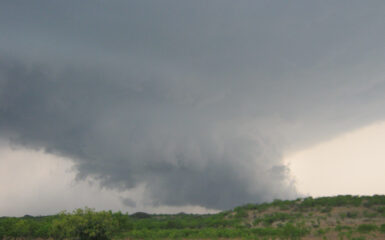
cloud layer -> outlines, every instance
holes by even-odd
[[[384,118],[385,84],[384,80],[385,33],[382,28],[384,3],[333,2],[313,3],[298,1],[290,4],[274,3],[270,1],[209,1],[161,1],[77,1],[55,2],[41,0],[33,3],[26,1],[3,1],[0,5],[0,27],[4,33],[0,38],[0,136],[27,147],[41,149],[73,159],[80,179],[89,176],[99,180],[102,186],[125,190],[145,184],[145,197],[154,205],[198,205],[210,208],[225,209],[242,203],[267,201],[276,198],[292,198],[298,195],[282,160],[283,153],[307,146],[340,133]],[[134,202],[126,199],[127,204],[134,206]]]

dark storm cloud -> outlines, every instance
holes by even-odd
[[[99,180],[103,186],[120,189],[129,189],[145,183],[145,196],[155,205],[199,205],[212,208],[227,208],[246,202],[258,202],[279,198],[291,198],[297,195],[282,161],[282,153],[309,145],[343,132],[384,118],[384,99],[385,34],[383,28],[385,4],[381,3],[339,2],[311,3],[307,1],[297,1],[290,4],[268,1],[129,1],[69,1],[63,2],[41,1],[3,1],[0,5],[0,51],[0,135],[26,147],[43,148],[50,152],[71,157],[76,164],[79,178],[91,176]]]

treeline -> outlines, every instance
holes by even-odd
[[[242,227],[240,218],[226,219],[224,213],[208,215],[202,215],[186,214],[182,213],[173,215],[152,215],[140,212],[130,215],[119,212],[103,211],[97,212],[89,208],[75,210],[71,213],[63,212],[57,215],[40,217],[25,216],[20,218],[12,217],[4,217],[0,218],[0,239],[5,238],[41,238],[99,240],[127,237],[146,238],[150,236],[164,238],[173,238],[183,236],[204,236],[211,237],[215,235],[241,235],[237,231],[228,229],[235,227],[238,229]]]
[[[188,214],[168,215],[131,215],[102,211],[104,212],[96,212],[91,209],[87,208],[85,209],[79,209],[71,213],[62,213],[56,216],[40,217],[6,218],[0,218],[0,234],[1,238],[38,238],[69,239],[92,240],[101,240],[130,238],[139,239],[171,239],[192,238],[196,239],[201,238],[230,238],[259,239],[256,237],[271,236],[280,237],[284,239],[298,239],[309,231],[303,226],[295,225],[290,223],[279,227],[250,228],[242,223],[242,219],[238,218],[233,218],[226,219],[223,214],[207,215],[192,215]]]
[[[334,207],[346,206],[347,207],[352,206],[356,207],[360,206],[369,207],[376,205],[385,205],[385,195],[362,196],[344,195],[338,195],[340,196],[328,197],[322,197],[316,198],[308,197],[303,199],[291,200],[275,200],[271,203],[253,204],[248,204],[233,209],[238,212],[244,210],[258,210],[262,211],[268,208],[273,207],[279,207],[281,210],[292,209],[299,211],[304,211],[312,209]]]
[[[176,239],[189,238],[196,239],[231,238],[254,239],[274,238],[281,239],[299,239],[312,231],[304,219],[308,212],[315,210],[322,212],[328,212],[332,207],[347,206],[362,206],[372,209],[375,214],[385,217],[385,196],[377,195],[370,197],[346,196],[298,199],[291,201],[276,200],[271,203],[255,204],[249,204],[216,214],[197,215],[180,213],[171,215],[163,214],[149,214],[141,212],[130,215],[119,212],[103,211],[97,212],[90,208],[78,209],[72,212],[62,212],[58,215],[38,217],[26,216],[20,218],[10,217],[0,217],[0,239],[28,238],[97,240],[120,239],[126,238],[135,239]],[[370,226],[377,231],[385,232],[385,226]],[[267,212],[268,208],[279,209],[283,212]],[[363,231],[366,226],[362,226],[356,231]],[[353,213],[345,217],[353,217]]]
[[[59,239],[78,239],[101,240],[105,240],[110,239],[119,229],[119,222],[118,217],[122,213],[113,213],[110,211],[105,211],[97,212],[89,208],[77,209],[71,213],[65,212],[61,212],[59,215],[38,217],[26,216],[20,218],[10,217],[4,217],[0,218],[0,239],[17,238],[42,238],[46,239],[50,238]]]

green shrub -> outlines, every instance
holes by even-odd
[[[369,218],[373,218],[378,216],[378,213],[374,212],[364,211],[363,214],[363,216]]]
[[[243,218],[247,217],[248,214],[246,209],[242,208],[238,208],[237,210],[236,208],[236,212],[235,217],[238,218]]]
[[[53,221],[51,234],[55,239],[76,238],[83,240],[106,240],[111,239],[113,232],[117,227],[117,223],[112,217],[112,213],[104,211],[100,212],[96,212],[92,209],[88,208],[83,209],[78,209],[71,213],[62,212],[59,217],[59,218]]]
[[[285,221],[290,219],[294,217],[287,213],[276,212],[276,213],[271,214],[267,214],[260,220],[265,224],[263,225],[268,226],[272,224],[277,221]]]
[[[380,206],[382,207],[378,207],[376,210],[378,213],[385,217],[385,206]]]
[[[382,233],[385,233],[385,224],[382,224],[379,229]]]
[[[366,238],[362,236],[358,237],[354,237],[350,240],[366,240]]]
[[[357,227],[357,231],[361,233],[369,233],[369,232],[377,230],[377,226],[373,224],[361,224]]]
[[[350,211],[346,213],[346,217],[349,218],[357,218],[359,214],[357,211]]]
[[[328,206],[321,209],[322,214],[323,213],[330,213],[332,211],[332,207]]]
[[[352,228],[350,226],[338,225],[335,227],[335,230],[339,232],[345,230],[351,230]]]
[[[294,226],[293,224],[289,223],[287,223],[282,229],[282,234],[281,234],[284,238],[291,239],[299,239],[308,233],[309,233],[309,230],[303,226]]]

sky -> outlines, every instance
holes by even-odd
[[[213,212],[252,202],[257,203],[278,199],[292,199],[309,195],[316,196],[342,194],[384,194],[380,184],[384,179],[378,171],[384,167],[381,145],[384,141],[385,101],[385,32],[383,28],[385,3],[378,1],[294,1],[287,3],[276,1],[123,1],[119,0],[49,1],[4,0],[0,5],[0,215],[48,214],[84,206],[125,211],[174,212]]]

